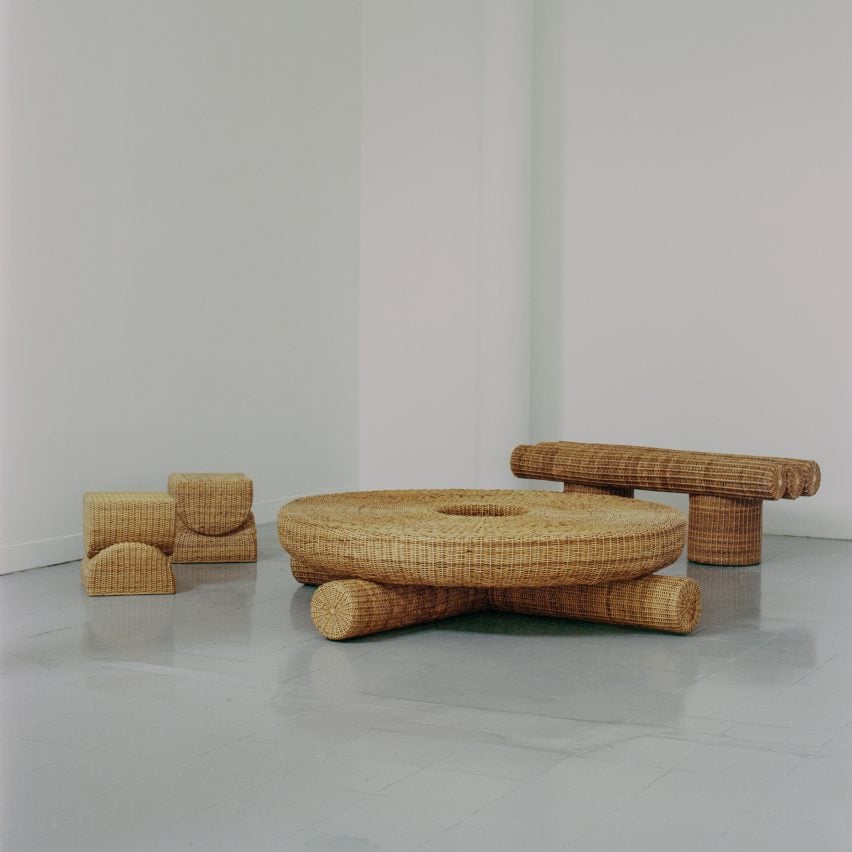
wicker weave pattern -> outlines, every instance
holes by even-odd
[[[171,559],[156,547],[138,542],[113,544],[92,557],[85,557],[81,564],[81,579],[89,596],[158,594],[175,594],[175,580],[171,568]]]
[[[686,461],[695,461],[701,456],[715,462],[728,461],[739,464],[744,460],[762,462],[778,466],[781,470],[783,485],[781,496],[786,499],[795,499],[800,496],[812,496],[817,493],[821,483],[821,471],[817,461],[778,457],[671,450],[636,446],[600,444],[580,444],[569,442],[543,442],[535,446],[542,448],[577,448],[582,452],[584,448],[593,448],[597,451],[607,453],[616,451],[620,454],[627,453],[637,459],[641,457],[652,460],[660,454],[666,455],[675,454]],[[661,486],[650,490],[675,490]],[[757,496],[759,495],[740,494],[732,496]],[[688,493],[699,493],[694,490]],[[709,493],[722,494],[714,491]],[[774,499],[768,497],[759,499]]]
[[[282,545],[304,569],[328,569],[343,576],[401,585],[493,587],[588,584],[635,578],[651,573],[675,561],[683,548],[685,520],[682,514],[666,506],[622,498],[577,494],[561,495],[550,492],[449,490],[358,492],[302,498],[285,505],[279,513],[279,537]]]
[[[175,503],[168,494],[156,492],[87,492],[83,497],[83,518],[84,552],[87,557],[93,557],[99,552],[115,544],[130,542],[141,542],[157,548],[167,554],[171,553],[175,534]]]
[[[546,479],[588,485],[600,485],[731,497],[776,500],[783,496],[787,487],[787,475],[780,461],[741,456],[692,452],[641,447],[558,442],[516,446],[511,458],[511,470],[521,478]]]
[[[786,481],[785,492],[782,496],[786,499],[795,499],[800,496],[813,496],[818,490],[821,483],[821,471],[817,462],[812,460],[805,460],[776,457],[763,457],[747,456],[747,457],[780,464],[785,471]]]
[[[630,498],[634,497],[634,488],[609,486],[605,485],[592,485],[573,483],[564,483],[564,493],[579,493],[615,496]]]
[[[320,586],[311,599],[311,615],[317,630],[327,638],[336,640],[353,638],[457,615],[490,609],[554,617],[561,617],[686,634],[694,630],[700,615],[700,591],[694,579],[650,575],[639,580],[590,586],[495,589],[438,588],[426,586],[394,586],[353,579],[329,581]]]
[[[550,442],[534,445],[520,445],[513,451],[511,462],[512,470],[520,477],[562,480],[567,493],[599,489],[615,491],[631,487],[690,493],[689,535],[689,560],[718,565],[752,565],[761,562],[761,539],[762,499],[791,499],[815,494],[820,485],[821,473],[817,463],[809,460],[668,450],[644,447],[563,442]]]
[[[363,580],[352,579],[333,581],[322,585],[314,594],[311,601],[311,616],[319,632],[330,639],[346,639],[476,611],[487,606],[487,592],[479,589],[381,585]]]
[[[624,626],[639,627],[680,634],[688,634],[694,630],[700,617],[700,589],[695,581],[688,578],[652,575],[631,581],[601,584],[594,586],[575,586],[523,589],[495,589],[489,594],[492,608],[502,611],[582,620]]]
[[[688,555],[689,561],[706,564],[738,566],[756,565],[761,562],[763,501],[741,500],[701,495],[690,496]]]
[[[821,470],[817,462],[813,460],[808,460],[804,461],[800,460],[782,458],[778,460],[789,465],[794,465],[800,469],[803,485],[802,496],[813,496],[819,489],[821,482]]]
[[[351,579],[329,571],[323,568],[316,568],[308,567],[296,562],[295,560],[291,560],[291,571],[294,578],[300,583],[308,585],[318,586],[336,579]]]
[[[177,518],[173,559],[175,563],[221,563],[252,562],[257,560],[257,534],[254,516],[251,511],[241,527],[229,534],[214,536],[200,534],[186,527],[181,518]]]
[[[253,482],[242,473],[174,473],[169,476],[168,489],[175,501],[178,516],[187,528],[203,535],[211,536],[222,535],[235,531],[246,523],[252,506],[253,494]]]
[[[251,511],[253,495],[253,482],[242,473],[172,473],[169,478],[169,491],[175,498],[177,513],[174,561],[178,563],[223,563],[256,561],[257,556],[257,537],[254,517]]]

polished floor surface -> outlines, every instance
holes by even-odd
[[[0,846],[4,850],[409,850],[679,850],[852,850],[852,542],[768,537],[761,568],[708,568],[680,562],[669,573],[692,575],[703,587],[704,613],[698,632],[686,637],[513,615],[482,614],[337,644],[318,637],[309,619],[310,590],[294,582],[272,526],[265,526],[258,565],[176,566],[177,596],[88,599],[80,587],[76,563],[0,577],[0,748],[2,799]]]

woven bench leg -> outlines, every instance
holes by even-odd
[[[324,583],[315,592],[311,601],[311,616],[317,630],[327,638],[335,640],[347,639],[477,611],[488,607],[487,590],[455,587],[402,586],[384,585],[362,580],[349,579]]]
[[[490,589],[490,606],[499,611],[575,619],[624,626],[644,628],[680,634],[692,633],[699,620],[701,599],[699,585],[693,579],[660,575],[650,575],[639,579],[588,586]]]
[[[762,534],[762,501],[700,495],[689,495],[688,559],[693,562],[712,565],[746,566],[759,564],[761,560]]]
[[[601,485],[593,485],[565,482],[563,491],[566,493],[582,493],[604,495],[619,496],[629,498],[634,498],[634,489],[627,487],[621,487]]]

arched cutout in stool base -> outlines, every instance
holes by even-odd
[[[137,542],[127,542],[115,544],[101,551],[96,556],[84,558],[81,564],[81,579],[88,596],[175,594],[175,579],[171,569],[171,559],[154,546]]]

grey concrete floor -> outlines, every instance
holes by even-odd
[[[708,568],[680,562],[667,572],[690,575],[703,588],[704,612],[698,632],[686,637],[513,615],[480,614],[338,644],[316,635],[309,617],[310,590],[295,583],[271,525],[262,528],[258,565],[175,566],[179,594],[165,597],[86,598],[74,563],[0,577],[2,803],[0,845],[5,850],[512,850],[749,850],[851,850],[852,839],[852,542],[768,537],[761,568]]]

